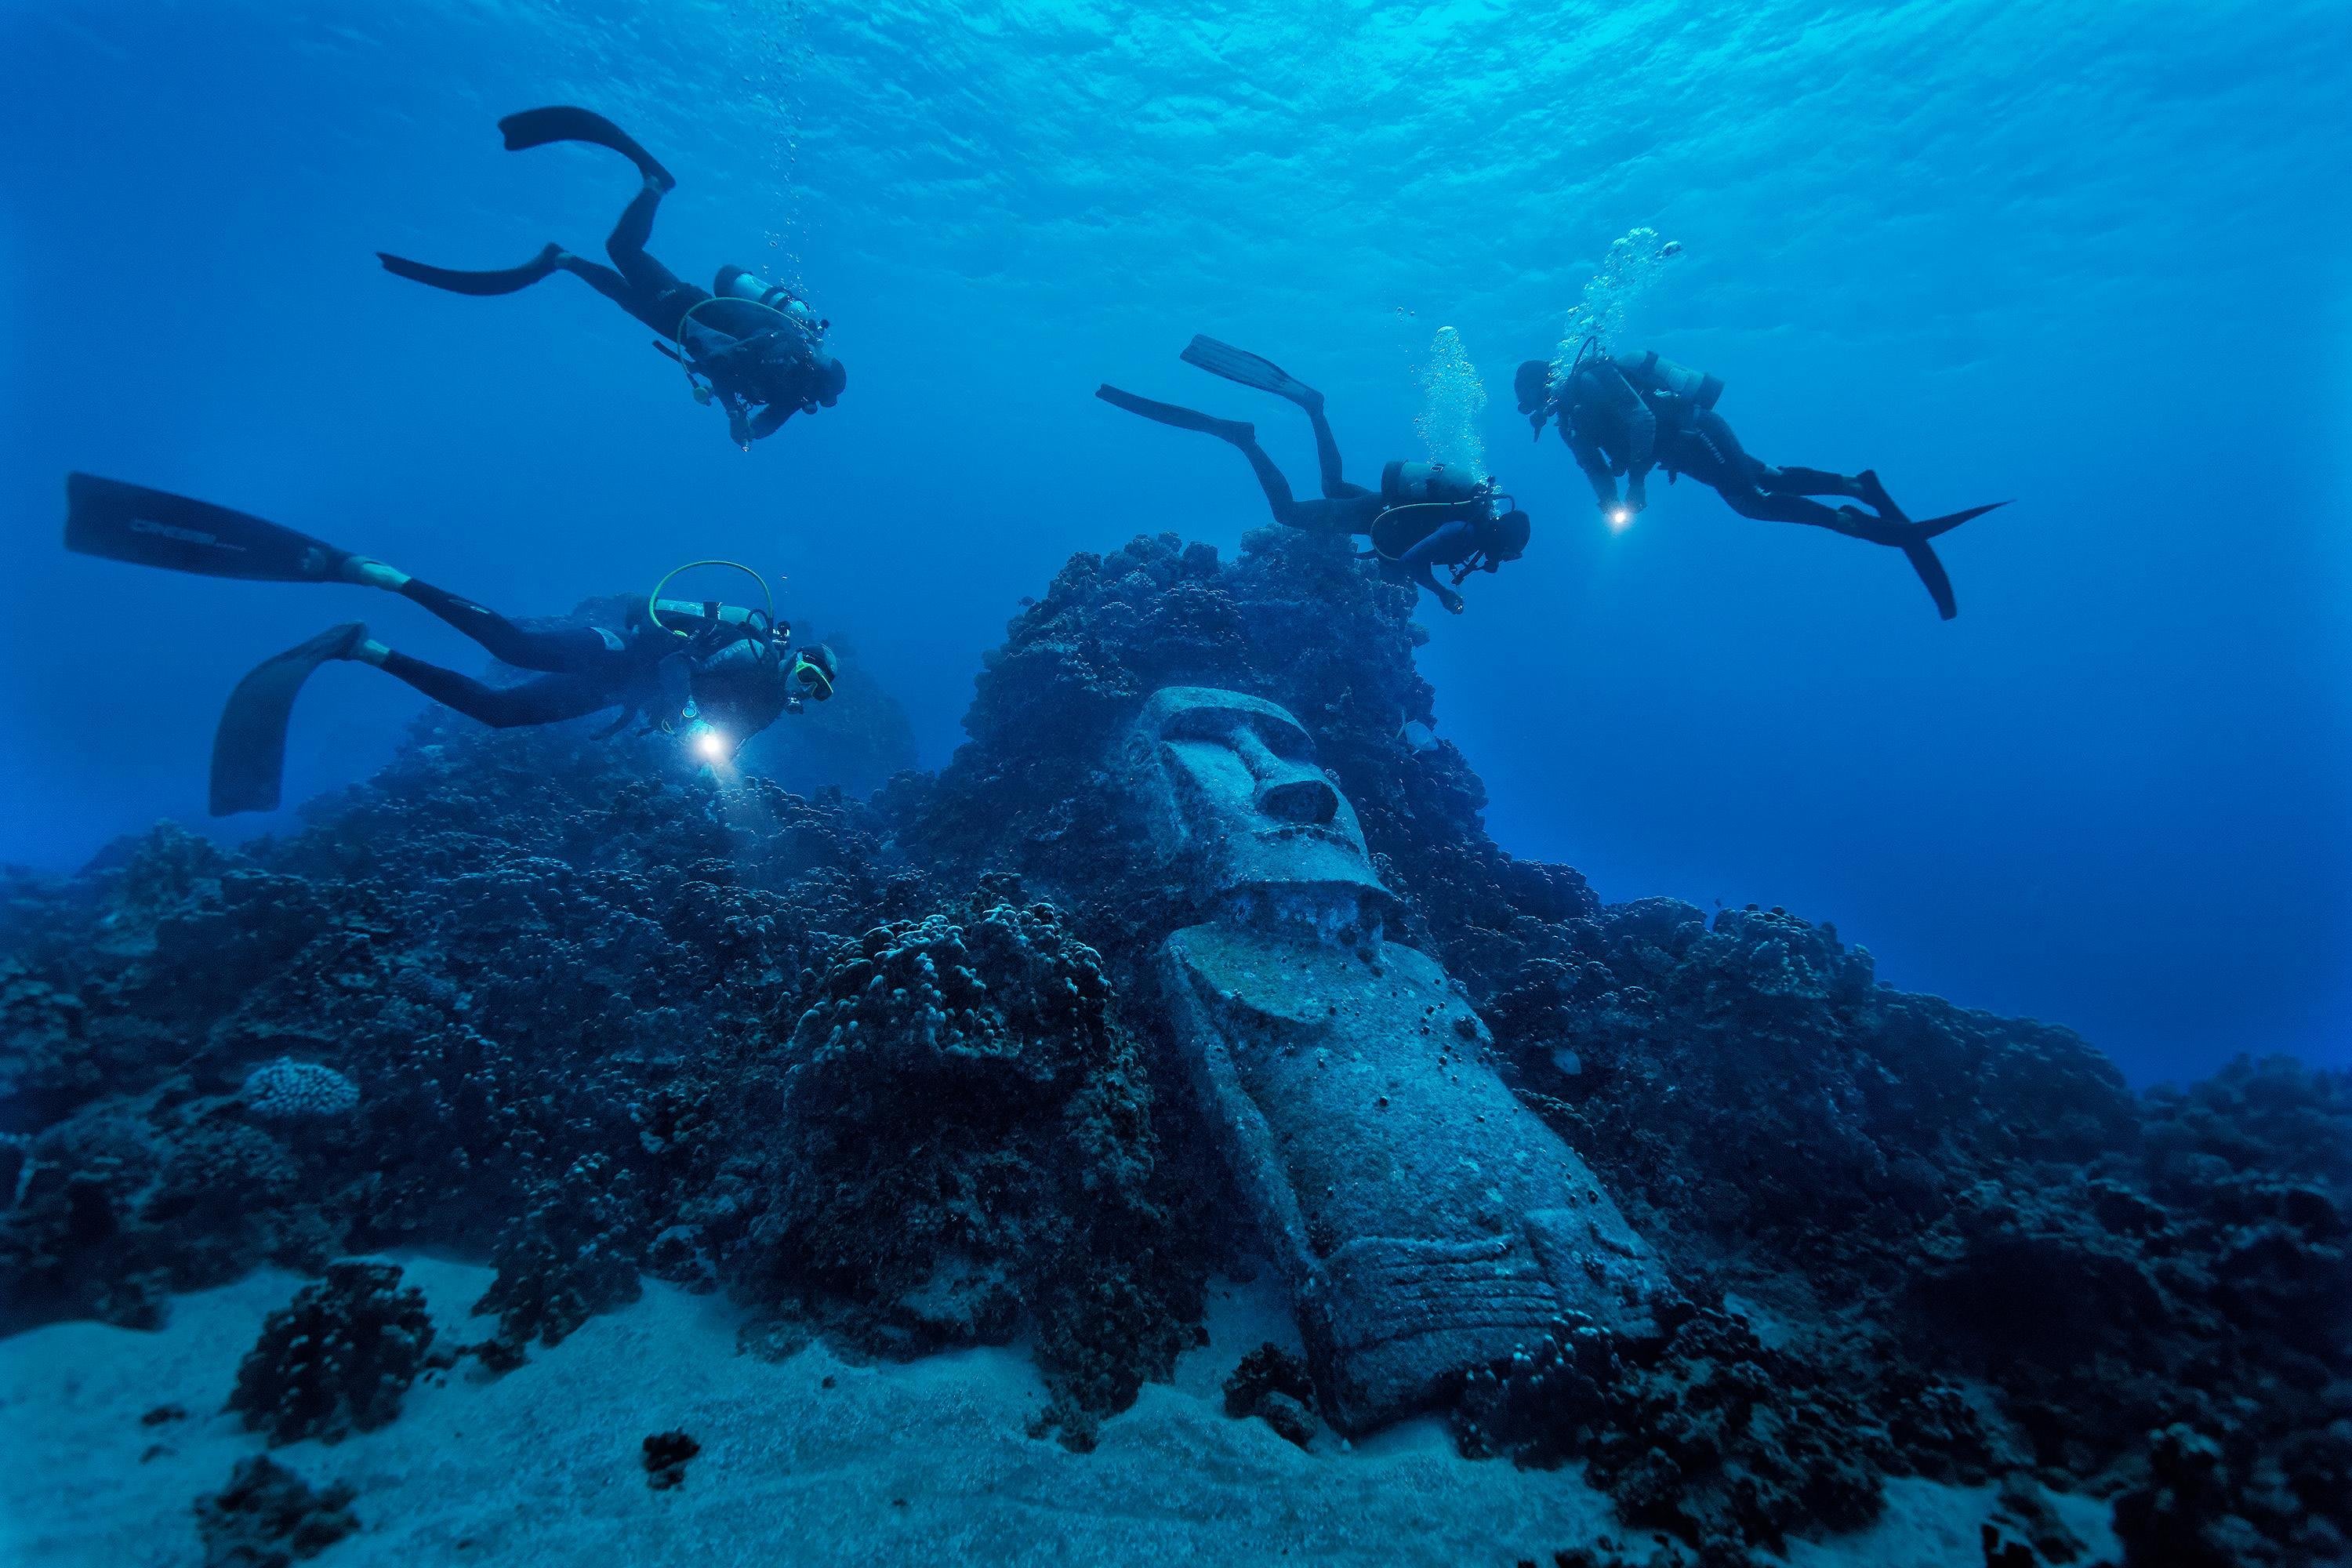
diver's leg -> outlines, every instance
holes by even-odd
[[[1760,474],[1767,467],[1746,453],[1727,421],[1714,410],[1705,410],[1676,433],[1670,456],[1674,467],[1717,491],[1737,514],[1752,519],[1791,522],[1847,531],[1841,512],[1798,494],[1775,492],[1761,485]]]
[[[606,242],[607,255],[625,278],[648,301],[686,287],[675,274],[649,255],[647,249],[656,212],[666,187],[650,178],[624,209]]]
[[[514,668],[560,675],[587,675],[599,672],[620,652],[618,637],[593,626],[548,630],[525,629],[480,605],[416,579],[407,578],[394,589],[480,645],[490,656]]]
[[[610,268],[566,251],[560,251],[553,263],[555,268],[579,278],[605,297],[634,315],[639,314],[640,298],[622,274]]]
[[[347,657],[378,667],[440,703],[494,728],[527,727],[577,718],[614,705],[619,699],[610,684],[576,675],[549,675],[511,687],[495,687],[415,658],[373,641],[365,641]]]
[[[1301,403],[1308,416],[1315,437],[1321,486],[1325,498],[1332,500],[1350,499],[1364,493],[1362,488],[1348,483],[1342,476],[1341,458],[1319,393],[1313,393],[1311,402]]]
[[[1305,510],[1327,505],[1330,502],[1299,502],[1277,466],[1255,441],[1254,426],[1246,422],[1220,419],[1194,410],[1139,396],[1106,384],[1097,388],[1097,397],[1125,410],[1171,426],[1211,435],[1240,449],[1255,473],[1276,521],[1306,529],[1316,525],[1303,520]]]
[[[1860,478],[1799,466],[1775,467],[1750,457],[1751,475],[1757,488],[1769,494],[1801,496],[1835,496],[1864,500],[1866,494]]]
[[[1377,494],[1350,486],[1351,494],[1295,502],[1276,513],[1278,521],[1305,531],[1337,537],[1370,533],[1372,522],[1381,509]]]
[[[1854,533],[1848,515],[1853,509],[1841,510],[1801,496],[1768,492],[1752,485],[1716,484],[1712,486],[1737,514],[1756,520],[1782,521],[1826,528],[1843,533]]]

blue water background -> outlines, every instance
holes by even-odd
[[[59,552],[60,474],[79,467],[197,493],[301,526],[521,614],[643,585],[686,556],[736,555],[787,575],[786,613],[845,639],[911,710],[929,763],[950,752],[980,653],[1068,553],[1166,529],[1232,547],[1264,509],[1234,454],[1095,403],[1099,379],[1252,419],[1303,488],[1314,471],[1303,418],[1174,359],[1195,330],[1262,350],[1326,390],[1353,478],[1410,456],[1432,335],[1451,325],[1486,378],[1487,459],[1538,520],[1528,559],[1473,586],[1467,617],[1428,613],[1442,727],[1485,776],[1506,845],[1581,867],[1602,894],[1788,905],[1871,947],[1891,982],[2077,1026],[2143,1079],[2200,1070],[2242,1048],[2352,1060],[2345,888],[2352,860],[2352,362],[2351,32],[2341,3],[1202,5],[377,4],[0,3],[0,480],[7,610],[0,624],[0,858],[59,868],[161,816],[200,820],[209,731],[227,686],[257,658],[352,615],[425,657],[473,657],[413,608],[354,590],[178,581]],[[2019,497],[1947,544],[1964,613],[1946,626],[1891,552],[1738,518],[1686,484],[1612,534],[1557,441],[1535,448],[1509,406],[1511,365],[1545,353],[1612,239],[1643,224],[1688,247],[1634,310],[1631,336],[1726,378],[1725,412],[1768,459],[1876,468],[1916,513]],[[633,183],[619,159],[586,149],[504,153],[497,116],[562,100],[614,114],[679,173],[654,249],[690,279],[730,259],[808,286],[853,376],[843,405],[743,456],[635,325],[569,278],[487,302],[433,293],[379,272],[377,247],[454,266],[510,266],[551,237],[593,254]],[[369,671],[330,668],[296,720],[289,799],[364,776],[419,700]]]

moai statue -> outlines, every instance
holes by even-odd
[[[1375,874],[1353,809],[1313,761],[1310,737],[1278,705],[1225,689],[1172,687],[1153,695],[1124,742],[1121,765],[1150,816],[1156,847],[1216,915],[1170,937],[1161,958],[1177,1029],[1226,1160],[1293,1289],[1303,1336],[1335,1425],[1360,1432],[1431,1405],[1465,1371],[1542,1337],[1568,1310],[1623,1333],[1654,1332],[1652,1304],[1664,1289],[1660,1268],[1580,1157],[1510,1094],[1492,1063],[1492,1040],[1458,986],[1432,957],[1382,939],[1397,903]]]

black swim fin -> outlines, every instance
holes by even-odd
[[[1956,597],[1948,573],[1930,545],[1924,539],[1904,544],[1900,547],[1934,600],[1942,619],[1949,620],[1957,616]]]
[[[1197,335],[1180,355],[1185,362],[1241,384],[1272,393],[1307,407],[1320,406],[1322,395],[1266,359],[1202,335]]]
[[[265,581],[338,582],[351,552],[266,520],[194,499],[75,471],[67,477],[68,512],[63,542],[75,552],[208,576]]]
[[[1142,397],[1106,384],[1099,385],[1096,396],[1116,406],[1164,425],[1211,435],[1238,446],[1255,442],[1255,426],[1245,422],[1220,419],[1198,411]]]
[[[558,142],[573,142],[606,147],[630,159],[645,175],[658,182],[667,190],[675,187],[675,177],[638,142],[610,120],[589,110],[569,106],[554,106],[517,112],[499,121],[508,151],[521,151]]]
[[[552,274],[562,247],[551,242],[532,261],[505,269],[465,270],[436,267],[379,251],[379,259],[384,268],[394,275],[450,292],[477,297],[499,296],[519,291]]]
[[[2005,500],[2000,502],[1990,503],[1916,522],[1914,526],[1922,539],[1931,539],[1949,531],[1964,523],[2011,503]]]
[[[331,629],[260,664],[239,681],[226,704],[216,731],[211,766],[209,810],[215,816],[276,809],[280,802],[286,736],[292,706],[308,679],[321,664],[348,657],[367,634],[364,625],[351,622]]]

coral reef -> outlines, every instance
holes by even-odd
[[[257,1068],[246,1079],[241,1093],[247,1114],[262,1122],[294,1122],[347,1115],[359,1102],[359,1089],[349,1078],[329,1067],[282,1058]]]
[[[1854,1528],[1870,1522],[1881,1510],[1881,1477],[1908,1470],[1907,1455],[1859,1399],[1797,1356],[1764,1346],[1746,1321],[1717,1310],[1697,1310],[1655,1347],[1628,1341],[1586,1321],[1563,1317],[1550,1334],[1502,1364],[1473,1374],[1454,1415],[1461,1442],[1472,1452],[1507,1451],[1525,1463],[1553,1464],[1581,1458],[1590,1481],[1610,1492],[1626,1523],[1668,1531],[1695,1547],[1702,1563],[1745,1563],[1749,1547],[1779,1552],[1798,1527]]]
[[[982,898],[958,921],[940,915],[882,926],[838,952],[814,1002],[793,1029],[777,1121],[792,1131],[777,1142],[773,1203],[753,1231],[767,1275],[870,1349],[902,1355],[957,1343],[1003,1342],[1027,1321],[1070,1436],[1084,1440],[1083,1414],[1124,1409],[1146,1377],[1164,1376],[1197,1309],[1198,1276],[1183,1267],[1153,1130],[1151,1093],[1133,1039],[1119,1020],[1097,955],[1072,937],[1051,905],[992,903]]]
[[[520,1348],[535,1340],[552,1347],[598,1312],[637,1300],[641,1292],[638,1266],[643,1246],[633,1231],[643,1210],[634,1197],[632,1174],[601,1153],[582,1157],[536,1195],[523,1214],[501,1231],[492,1251],[498,1275],[473,1311],[499,1314],[499,1335],[509,1362],[520,1359]]]
[[[273,1446],[314,1437],[332,1442],[352,1430],[371,1430],[396,1417],[408,1387],[424,1366],[435,1335],[421,1290],[401,1287],[402,1270],[395,1265],[353,1259],[329,1264],[323,1280],[303,1288],[287,1307],[268,1316],[257,1342],[239,1365],[228,1407],[241,1415],[247,1428],[265,1431]]]
[[[194,1507],[205,1568],[289,1568],[290,1563],[312,1558],[360,1528],[349,1506],[357,1494],[350,1486],[339,1484],[318,1492],[295,1473],[265,1455],[240,1460],[221,1493],[198,1499]]]
[[[387,1417],[430,1330],[394,1281],[331,1258],[420,1244],[494,1260],[492,1360],[562,1336],[633,1291],[640,1271],[743,1298],[767,1319],[746,1341],[785,1353],[819,1331],[871,1354],[1027,1336],[1056,1394],[1051,1424],[1077,1443],[1191,1340],[1209,1267],[1265,1245],[1213,1153],[1216,1131],[1187,1075],[1159,956],[1173,933],[1219,920],[1226,900],[1151,848],[1151,824],[1110,759],[1155,690],[1213,686],[1280,705],[1360,821],[1391,944],[1425,955],[1504,1092],[1581,1157],[1685,1304],[1650,1337],[1565,1318],[1449,1394],[1465,1444],[1534,1464],[1578,1459],[1645,1537],[1590,1561],[1737,1557],[1868,1518],[1889,1474],[2010,1483],[1987,1550],[2061,1559],[2021,1481],[2110,1498],[2131,1563],[2315,1566],[2352,1553],[2352,1079],[2285,1062],[2242,1063],[2196,1086],[2139,1093],[2071,1032],[1892,991],[1832,928],[1777,910],[1600,903],[1574,870],[1514,859],[1485,834],[1480,784],[1456,749],[1427,739],[1433,694],[1413,669],[1413,596],[1328,539],[1261,530],[1232,559],[1167,535],[1073,558],[988,660],[957,756],[937,775],[902,774],[866,801],[703,772],[661,737],[594,741],[585,726],[501,733],[429,715],[377,779],[310,806],[302,831],[227,850],[171,826],[122,841],[68,879],[0,872],[0,1332],[70,1316],[153,1325],[171,1297],[268,1262],[329,1277],[280,1319],[312,1315],[331,1352],[257,1353],[248,1415],[278,1436]],[[1286,1373],[1248,1402],[1291,1434],[1329,1402]]]

